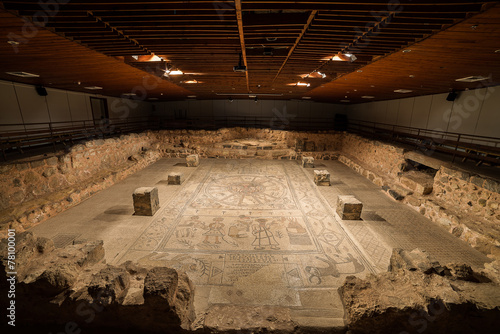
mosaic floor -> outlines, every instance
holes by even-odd
[[[482,264],[486,258],[415,212],[383,195],[379,188],[337,161],[318,162],[316,168],[329,170],[332,175],[332,187],[317,187],[313,182],[313,169],[303,169],[297,161],[231,160],[202,160],[198,168],[187,168],[181,159],[163,159],[75,207],[34,228],[35,234],[53,238],[60,247],[76,238],[104,240],[107,263],[117,264],[129,260],[149,265],[168,266],[187,272],[196,287],[196,308],[200,315],[212,305],[266,305],[288,307],[295,321],[307,325],[342,323],[343,309],[336,291],[348,275],[364,275],[386,270],[392,247],[410,249],[421,247],[435,254],[439,260],[463,260],[476,265]],[[158,186],[161,208],[153,217],[134,216],[131,195],[134,189],[141,186]],[[342,221],[333,210],[338,194],[354,194],[365,204],[361,221]],[[166,177],[170,171],[183,173],[183,183],[179,186],[167,185]]]

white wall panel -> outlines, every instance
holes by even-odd
[[[411,127],[422,128],[426,128],[428,123],[429,115],[431,108],[432,100],[432,96],[428,95],[429,96],[424,96],[416,97],[414,105],[411,123]]]
[[[46,96],[49,113],[51,122],[69,122],[72,120],[68,101],[68,97],[67,92],[60,90],[51,89],[47,89],[48,96]],[[59,126],[66,126],[69,124],[59,124]]]
[[[400,100],[399,108],[397,125],[410,127],[411,123],[412,116],[414,104],[414,98],[406,98]]]
[[[47,107],[46,98],[45,96],[40,96],[36,91],[34,86],[20,85],[16,85],[15,89],[18,97],[19,104],[25,123],[43,123],[50,122],[50,119]]]
[[[474,135],[488,136],[500,138],[500,86],[497,86],[488,88],[488,89],[484,96],[484,101],[478,120]]]

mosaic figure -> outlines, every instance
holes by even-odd
[[[247,238],[250,231],[250,226],[252,222],[250,218],[250,217],[244,215],[240,215],[236,225],[233,225],[229,228],[228,235],[233,238]]]
[[[336,261],[325,253],[324,255],[327,259],[321,258],[317,256],[315,257],[329,266],[325,267],[306,266],[305,270],[309,275],[308,279],[310,283],[316,284],[318,285],[322,283],[322,279],[328,276],[331,276],[337,278],[342,274],[355,274],[363,271],[365,268],[360,262],[349,253],[347,254],[347,258],[342,262],[338,262]],[[345,265],[346,264],[351,265],[351,270],[343,272],[339,270],[339,266]]]
[[[255,239],[252,244],[255,250],[263,250],[267,248],[265,247],[270,247],[270,249],[278,250],[279,243],[275,240],[274,236],[269,227],[266,223],[268,219],[260,218],[256,220],[258,221],[258,226],[254,225],[252,233],[254,235]]]
[[[212,237],[215,241],[215,244],[219,244],[221,243],[219,239],[224,237],[224,233],[223,229],[225,225],[221,222],[225,219],[224,218],[216,217],[217,218],[213,218],[213,223],[209,224],[207,232],[203,233],[205,237],[203,243],[212,243],[208,240]]]

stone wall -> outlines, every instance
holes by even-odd
[[[188,154],[197,153],[201,158],[236,159],[250,158],[265,159],[300,159],[305,155],[324,160],[337,159],[381,187],[396,200],[401,200],[433,221],[445,227],[452,233],[486,254],[500,254],[500,236],[499,183],[442,166],[435,178],[419,173],[406,172],[404,149],[395,145],[372,140],[353,134],[330,131],[310,132],[294,132],[264,129],[231,128],[211,131],[199,130],[166,130],[129,135],[102,140],[95,140],[73,146],[68,152],[30,162],[19,162],[0,166],[0,235],[4,235],[7,228],[15,228],[21,231],[77,204],[92,195],[163,157],[185,158]]]
[[[477,272],[465,264],[450,264],[442,265],[432,259],[423,251],[417,249],[410,252],[395,249],[390,259],[390,272],[367,276],[364,280],[350,275],[339,289],[346,312],[346,320],[349,331],[354,334],[372,333],[497,333],[500,323],[500,292],[497,276],[491,277],[486,272]]]
[[[192,153],[198,153],[201,158],[249,158],[272,159],[300,159],[302,155],[310,155],[317,159],[336,159],[340,148],[342,134],[333,132],[320,132],[314,133],[261,129],[232,128],[212,131],[198,130],[168,130],[125,135],[115,138],[92,140],[72,146],[68,150],[49,157],[38,157],[28,162],[18,161],[0,166],[0,236],[5,236],[7,228],[13,228],[22,231],[55,215],[81,202],[95,193],[108,187],[163,157],[172,157],[183,158]],[[250,144],[241,144],[247,140]]]
[[[45,238],[37,238],[30,232],[16,234],[16,273],[14,277],[8,259],[8,240],[4,239],[0,241],[0,285],[1,291],[11,290],[11,278],[15,278],[15,309],[16,329],[19,333],[40,332],[68,333],[89,332],[95,333],[123,332],[175,333],[190,329],[195,318],[194,305],[194,287],[186,274],[167,267],[142,267],[129,262],[116,266],[104,264],[105,249],[102,241],[78,242],[63,248],[55,248],[52,240]],[[72,329],[68,332],[68,323]],[[1,298],[3,303],[8,298]]]
[[[3,236],[8,227],[22,230],[53,216],[77,204],[99,191],[108,187],[157,160],[161,157],[159,150],[158,135],[152,132],[126,135],[117,138],[93,140],[72,146],[67,152],[61,152],[55,156],[43,157],[27,162],[19,161],[15,163],[1,165],[0,170],[0,226]]]
[[[500,182],[460,170],[442,166],[434,177],[433,190],[428,196],[421,196],[414,194],[405,198],[404,202],[445,228],[451,233],[485,254],[489,254],[500,259]]]
[[[341,154],[352,160],[361,162],[365,169],[369,169],[372,170],[378,174],[392,178],[396,178],[405,166],[404,152],[403,148],[393,145],[374,140],[367,139],[357,135],[346,133],[342,136],[341,145]]]

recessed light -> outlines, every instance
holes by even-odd
[[[408,53],[412,51],[411,49],[407,49],[402,51],[404,53]]]
[[[21,44],[18,42],[13,40],[9,40],[7,43],[14,46]]]
[[[357,89],[354,89],[355,92],[357,92]]]
[[[357,70],[358,73],[362,73],[364,71],[362,70]]]
[[[196,95],[190,95],[188,96],[186,97],[188,98],[196,98]]]
[[[370,85],[370,87],[374,88],[375,86],[374,85]]]
[[[303,96],[302,99],[311,99],[311,97],[307,96]]]
[[[399,90],[394,90],[394,92],[399,93],[409,93],[413,92],[412,90],[402,89],[397,89]]]
[[[89,87],[84,87],[85,89],[92,90],[99,90],[103,89],[103,87],[95,86],[87,86]]]
[[[489,77],[477,76],[468,76],[470,77],[459,78],[461,79],[456,79],[456,81],[461,82],[466,82],[468,83],[481,81],[489,79],[487,78]]]
[[[410,78],[414,78],[416,76],[412,75],[409,75]]]
[[[6,72],[6,74],[7,74],[20,77],[29,78],[40,77],[40,75],[30,73],[26,72],[18,71],[20,72]]]
[[[363,99],[372,99],[376,97],[373,96],[362,96]]]

